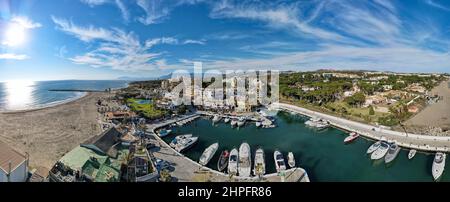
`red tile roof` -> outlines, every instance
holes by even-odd
[[[9,165],[11,162],[11,172],[24,162],[27,158],[26,156],[18,152],[9,146],[5,143],[1,141],[0,142],[0,169],[4,170],[7,173],[9,173]]]

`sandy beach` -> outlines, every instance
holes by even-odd
[[[99,98],[107,96],[105,93],[89,93],[88,95],[77,100],[63,104],[46,108],[33,110],[14,112],[0,113],[0,140],[5,142],[17,150],[30,155],[30,167],[44,167],[49,168],[61,157],[66,153],[90,137],[101,132],[98,122],[100,115],[97,111],[96,102]]]
[[[444,131],[450,130],[450,90],[449,86],[448,81],[444,81],[438,86],[432,90],[431,95],[437,95],[442,96],[442,100],[435,104],[428,106],[422,111],[409,120],[405,122],[406,127],[408,131],[415,132],[420,132],[426,134],[425,132],[432,133],[438,133],[436,135],[442,135],[449,134]],[[435,128],[441,128],[444,132],[443,134],[438,131],[430,132],[437,129]]]

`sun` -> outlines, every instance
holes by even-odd
[[[4,41],[3,43],[9,46],[19,46],[23,44],[26,40],[26,29],[22,26],[18,24],[11,24],[6,30],[4,34]]]

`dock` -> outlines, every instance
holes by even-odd
[[[148,125],[148,131],[151,138],[150,143],[158,146],[158,148],[154,150],[150,150],[155,158],[161,159],[169,162],[172,168],[170,173],[173,178],[173,181],[184,182],[262,182],[309,182],[310,180],[305,170],[301,168],[294,168],[287,170],[282,174],[276,173],[268,174],[261,177],[246,177],[232,176],[201,165],[197,162],[172,149],[166,142],[156,135],[155,130],[176,123],[180,121],[197,117],[200,117],[200,114],[194,114],[166,121],[159,124],[153,125]]]
[[[371,125],[357,122],[338,117],[333,116],[292,105],[284,103],[277,103],[273,105],[282,110],[290,111],[310,117],[316,117],[327,120],[332,126],[346,131],[355,132],[364,137],[375,140],[385,140],[394,142],[401,147],[406,148],[429,152],[450,152],[450,137],[425,135],[413,134],[395,131],[381,127]]]

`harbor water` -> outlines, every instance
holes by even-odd
[[[267,174],[275,172],[273,153],[277,149],[283,153],[287,162],[287,152],[293,152],[296,160],[296,165],[303,168],[307,171],[311,181],[405,181],[433,181],[431,171],[434,155],[418,152],[412,160],[407,159],[408,150],[402,150],[394,161],[385,165],[384,160],[372,161],[366,153],[367,149],[374,142],[360,137],[352,143],[347,145],[342,142],[348,133],[334,128],[330,128],[320,131],[305,126],[304,122],[309,118],[300,115],[296,115],[286,112],[279,112],[276,118],[276,128],[268,129],[257,128],[254,122],[247,122],[246,126],[238,129],[222,122],[213,125],[211,120],[205,118],[199,119],[187,125],[173,128],[174,133],[164,139],[167,143],[177,135],[184,134],[192,134],[199,137],[198,143],[183,154],[197,162],[205,148],[217,141],[220,145],[218,151],[207,166],[216,170],[219,156],[222,150],[238,148],[242,142],[250,143],[253,162],[256,149],[261,146],[265,152]],[[450,177],[444,172],[443,176],[440,181],[450,181]]]

